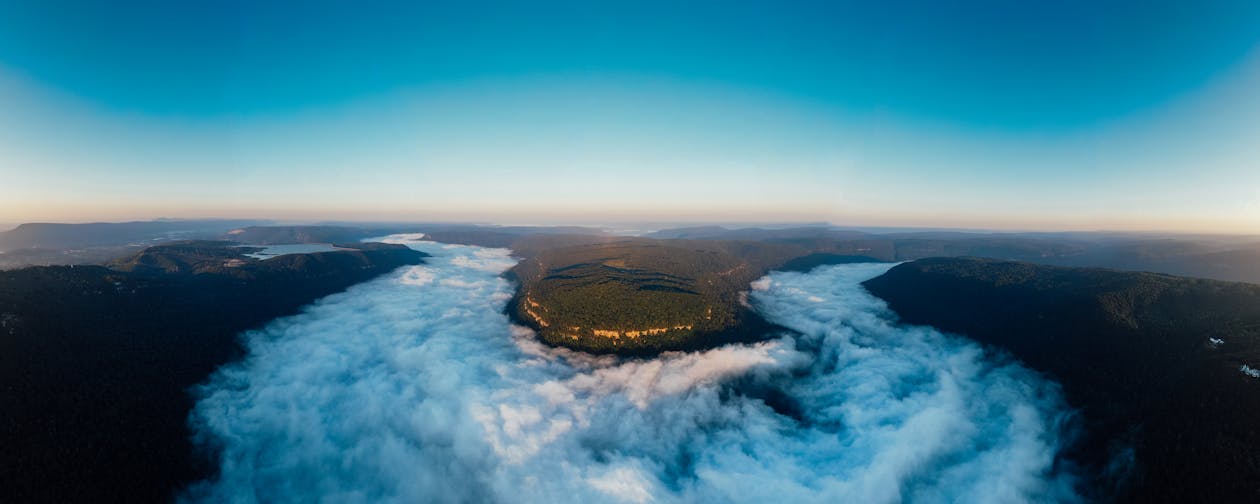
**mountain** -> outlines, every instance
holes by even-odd
[[[718,226],[667,229],[637,239],[597,233],[585,228],[564,229],[520,227],[450,226],[426,233],[437,241],[509,248],[523,261],[512,271],[522,290],[509,311],[519,322],[538,330],[546,342],[589,351],[644,355],[666,350],[700,348],[728,341],[751,338],[759,319],[738,302],[749,282],[772,269],[804,271],[820,265],[849,262],[902,261],[933,257],[979,256],[1049,264],[1094,265],[1194,273],[1250,281],[1250,270],[1260,271],[1243,250],[1250,242],[1243,238],[1209,236],[1172,238],[1131,234],[1077,233],[984,233],[949,231],[867,232],[821,226],[728,229]],[[738,265],[739,275],[714,276]]]
[[[604,235],[603,231],[592,228],[566,226],[544,227],[522,226],[488,226],[461,224],[426,223],[422,224],[366,224],[361,226],[349,225],[254,226],[233,229],[222,234],[221,239],[246,244],[266,245],[279,244],[352,242],[371,237],[403,233],[423,233],[437,241],[492,247],[506,247],[526,236],[535,235],[580,235],[597,236]]]
[[[352,242],[369,237],[390,234],[396,231],[392,229],[376,229],[346,226],[249,226],[228,231],[221,236],[224,239],[246,244],[270,245],[275,244]]]
[[[22,224],[11,230],[0,232],[0,270],[40,265],[100,264],[136,253],[146,246],[164,242],[194,239],[212,239],[234,228],[255,223],[257,221],[209,220],[160,220],[136,222],[79,224],[35,223]]]
[[[160,220],[114,223],[63,224],[59,223],[26,223],[8,231],[0,232],[0,251],[27,249],[51,249],[55,250],[88,247],[119,246],[157,241],[212,237],[236,228],[257,223],[257,221],[223,220]]]
[[[512,272],[521,285],[521,294],[509,310],[518,321],[539,331],[545,342],[589,351],[647,355],[658,351],[698,348],[752,338],[765,325],[739,300],[750,282],[771,270],[806,271],[819,265],[853,262],[914,260],[925,257],[979,255],[1040,261],[1067,260],[1085,250],[1078,239],[1058,241],[1044,237],[950,232],[919,232],[880,235],[821,227],[727,229],[713,226],[662,231],[653,235],[671,238],[628,238],[609,235],[524,233],[512,234],[490,228],[467,229],[430,235],[436,239],[510,248],[523,260]]]
[[[780,227],[762,228],[754,227],[728,228],[720,226],[703,226],[666,229],[646,234],[644,238],[708,240],[777,240],[810,239],[857,240],[870,238],[872,234],[859,231],[839,229],[823,225]]]
[[[167,502],[181,485],[207,475],[207,468],[197,463],[185,421],[193,403],[187,389],[203,381],[222,364],[240,358],[239,333],[296,311],[310,302],[404,265],[421,263],[424,255],[401,245],[351,244],[356,250],[287,255],[260,261],[244,256],[245,249],[218,242],[187,242],[152,246],[111,266],[33,267],[0,272],[0,447],[0,502]]]
[[[572,235],[536,235],[519,238],[508,244],[522,260],[510,273],[521,285],[509,311],[520,323],[536,329],[547,343],[593,352],[632,355],[651,355],[662,351],[704,348],[731,342],[764,338],[770,326],[748,307],[744,298],[751,282],[773,269],[802,270],[825,264],[876,261],[862,254],[860,243],[811,240],[778,242],[768,241],[659,239]]]
[[[688,348],[740,339],[732,332],[739,327],[746,336],[757,323],[755,315],[740,304],[740,293],[762,272],[740,257],[714,247],[681,247],[645,240],[624,240],[616,242],[570,246],[544,250],[520,263],[513,271],[522,286],[509,311],[524,323],[536,329],[547,343],[589,351],[636,354]]]
[[[439,242],[464,244],[500,248],[511,248],[515,251],[525,248],[535,249],[570,244],[598,242],[616,238],[597,228],[567,226],[553,227],[511,226],[438,225],[437,225],[424,227],[425,233],[429,238]]]
[[[736,240],[821,245],[847,243],[860,250],[862,255],[885,261],[903,261],[929,257],[975,256],[1063,266],[1101,267],[1137,271],[1147,271],[1230,281],[1260,283],[1260,237],[1216,235],[1170,235],[1130,233],[1078,232],[1000,233],[957,231],[852,230],[825,226],[778,228],[746,228],[728,229],[718,225],[660,230],[645,236],[661,239]]]
[[[1014,234],[950,232],[889,232],[877,233],[821,226],[786,228],[751,228],[729,229],[716,226],[669,229],[646,235],[651,238],[742,241],[752,241],[795,244],[815,248],[828,248],[847,249],[851,252],[884,261],[898,261],[937,256],[952,256],[969,255],[1024,260],[1038,260],[1056,257],[1065,257],[1080,253],[1084,248],[1073,240],[1026,236]]]
[[[1260,430],[1255,426],[1260,410],[1260,334],[1260,286],[1147,273],[1045,266],[974,258],[936,259],[905,263],[864,284],[868,290],[885,301],[906,323],[931,325],[1001,349],[1061,383],[1066,397],[1083,415],[1083,436],[1068,456],[1085,465],[1101,497],[1115,497],[1128,502],[1260,502],[1260,451]]]
[[[902,261],[928,257],[977,256],[1063,266],[1083,266],[1157,272],[1222,280],[1260,283],[1260,237],[1086,232],[1040,233],[995,233],[967,231],[874,229],[848,229],[825,225],[798,225],[794,226],[740,227],[705,226],[665,229],[647,234],[642,238],[680,240],[764,242],[794,245],[808,249],[885,261]],[[277,226],[258,221],[206,220],[161,220],[140,222],[76,224],[30,223],[0,234],[0,270],[33,265],[102,264],[134,254],[146,246],[164,242],[193,239],[226,240],[244,244],[342,243],[395,233],[423,233],[440,242],[511,248],[526,255],[534,251],[566,245],[615,241],[621,237],[598,228],[574,226],[507,226],[437,223],[337,223],[322,225]]]
[[[1252,241],[1234,241],[1222,243],[1211,239],[1148,239],[1144,240],[1128,240],[1091,248],[1078,255],[1048,259],[1046,263],[1069,266],[1092,266],[1131,270],[1159,272],[1181,276],[1188,276],[1221,280],[1260,283],[1260,244]]]

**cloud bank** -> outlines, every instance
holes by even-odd
[[[1073,477],[1055,462],[1071,412],[1064,407],[1056,387],[1023,368],[986,354],[977,346],[929,329],[894,325],[884,305],[857,284],[884,271],[887,265],[845,265],[820,268],[810,273],[776,273],[757,282],[749,300],[770,320],[798,332],[767,342],[633,360],[595,356],[542,346],[529,330],[511,325],[503,311],[513,287],[498,275],[515,263],[507,251],[399,240],[434,255],[426,265],[411,267],[316,302],[300,315],[284,318],[246,335],[250,352],[246,360],[222,369],[202,387],[191,420],[197,442],[219,454],[220,475],[187,489],[182,500],[197,502],[333,501],[338,502],[727,502],[1074,501]]]

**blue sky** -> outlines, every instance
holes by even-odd
[[[1260,80],[1260,2],[761,2],[492,3],[191,1],[184,2],[51,1],[0,4],[0,188],[0,222],[211,216],[346,219],[486,220],[499,222],[730,221],[827,221],[846,224],[1042,229],[1156,229],[1260,232]]]

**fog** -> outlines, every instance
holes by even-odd
[[[217,456],[221,474],[184,491],[184,501],[491,502],[726,502],[1073,501],[1074,476],[1055,456],[1068,439],[1073,416],[1053,383],[972,343],[925,328],[898,326],[882,303],[858,284],[885,271],[889,265],[838,265],[803,273],[775,273],[750,285],[749,301],[769,320],[792,330],[761,343],[641,359],[597,357],[542,345],[530,330],[511,325],[503,309],[514,287],[499,275],[516,263],[505,250],[397,240],[434,255],[425,265],[409,267],[317,302],[302,312],[245,335],[250,356],[219,371],[196,391],[199,400],[190,419],[198,444]]]

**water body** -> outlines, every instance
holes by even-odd
[[[1074,476],[1055,463],[1071,416],[1053,383],[975,345],[928,328],[897,326],[882,302],[866,293],[858,283],[885,271],[890,265],[857,264],[822,267],[808,273],[775,273],[754,283],[750,300],[768,319],[796,331],[765,342],[634,360],[592,356],[540,345],[530,330],[511,325],[503,309],[514,287],[499,275],[515,263],[506,250],[398,240],[433,255],[428,264],[406,268],[315,303],[299,315],[283,318],[247,335],[250,357],[223,369],[201,388],[191,421],[199,444],[219,450],[221,475],[186,490],[184,500],[221,502],[330,501],[341,502],[901,502],[1074,502]]]
[[[331,244],[319,244],[291,244],[269,245],[256,246],[252,245],[244,245],[244,247],[249,247],[254,248],[261,247],[262,250],[244,255],[262,260],[283,255],[328,252],[340,250]]]

